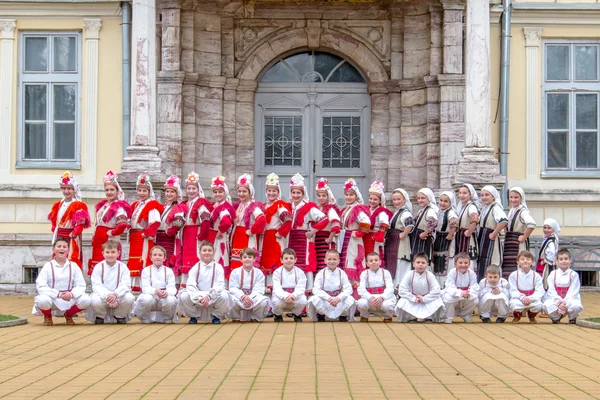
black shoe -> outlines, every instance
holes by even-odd
[[[274,315],[274,322],[284,322],[283,316],[281,315]]]
[[[433,320],[428,318],[423,321],[426,323],[433,323]]]
[[[198,322],[197,318],[195,317],[190,317],[188,324],[197,324]]]
[[[317,322],[326,322],[325,317],[325,315],[321,314],[317,314]]]
[[[355,312],[354,316],[356,317],[360,317],[360,311],[357,309]]]
[[[348,317],[346,316],[340,316],[339,318],[339,322],[348,322]]]
[[[211,323],[214,324],[220,324],[221,322],[221,320],[217,317],[213,315],[212,318],[212,319]]]
[[[483,323],[490,323],[491,321],[491,319],[490,318],[482,317],[481,319]]]
[[[576,324],[577,319],[570,319],[569,322],[569,324]]]
[[[553,319],[552,322],[554,324],[558,324],[562,321],[559,319]]]
[[[504,323],[506,319],[507,318],[503,318],[499,317],[496,319],[496,323]]]
[[[295,315],[294,313],[294,322],[302,322],[302,317],[298,315]]]
[[[117,325],[118,324],[126,324],[127,322],[126,318],[119,318],[115,317]]]
[[[293,317],[293,314],[291,313],[286,313],[286,317],[291,318]]]
[[[95,324],[104,324],[104,319],[99,317],[96,317],[95,322]]]
[[[406,322],[411,323],[417,323],[418,321],[415,317],[414,319],[410,319]]]
[[[306,312],[302,312],[300,315],[300,317],[307,317],[307,313]],[[292,315],[293,317],[293,314]]]

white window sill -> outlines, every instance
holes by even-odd
[[[60,162],[58,161],[47,162],[39,161],[17,161],[15,168],[20,169],[64,169],[81,170],[81,162],[73,161]]]
[[[543,178],[567,178],[588,179],[596,179],[600,178],[600,171],[542,171],[541,176]]]

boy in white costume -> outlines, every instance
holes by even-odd
[[[392,318],[397,301],[394,292],[394,284],[390,272],[381,268],[381,260],[378,252],[371,252],[366,257],[368,269],[362,272],[360,278],[360,283],[358,289],[358,293],[361,297],[356,304],[361,316],[360,322],[368,322],[371,314],[382,315],[386,324],[392,322]]]
[[[501,271],[499,266],[491,264],[486,270],[486,277],[479,282],[479,304],[478,308],[481,319],[483,323],[491,323],[491,315],[497,315],[496,323],[504,323],[509,313],[509,304],[510,294],[508,281],[501,277]]]
[[[305,295],[307,279],[305,273],[299,268],[295,266],[297,260],[295,250],[288,248],[283,250],[281,257],[282,266],[277,269],[272,275],[273,279],[273,290],[271,299],[274,318],[274,322],[283,322],[282,312],[287,311],[291,311],[295,322],[302,322],[301,313],[308,303]]]
[[[460,316],[467,324],[472,322],[471,316],[478,303],[479,286],[475,272],[469,269],[470,265],[470,259],[468,253],[460,253],[454,257],[455,268],[449,271],[445,283],[445,287],[442,293],[442,297],[446,310],[446,315],[445,322],[450,324],[456,315]]]
[[[119,244],[116,240],[109,239],[103,246],[104,261],[97,264],[92,273],[91,280],[92,284],[91,305],[87,310],[86,317],[89,321],[98,324],[103,324],[106,322],[115,322],[118,324],[125,324],[131,317],[133,307],[135,302],[135,298],[131,293],[131,282],[130,271],[125,263],[117,260],[120,256]]]
[[[518,266],[517,270],[511,273],[509,277],[510,292],[511,296],[510,303],[510,308],[513,315],[513,323],[518,323],[525,311],[531,323],[537,323],[536,316],[542,309],[542,299],[545,293],[543,286],[542,278],[531,268],[534,258],[533,254],[528,251],[521,251],[517,258],[518,262]]]
[[[548,288],[546,301],[544,303],[544,308],[554,324],[559,323],[567,314],[569,319],[569,324],[575,324],[576,320],[583,308],[580,295],[580,282],[579,275],[574,271],[570,269],[572,259],[568,249],[560,249],[557,254],[557,263],[559,268],[551,272],[548,278]]]
[[[338,251],[334,249],[328,249],[325,255],[326,268],[319,271],[315,279],[313,290],[313,295],[309,300],[307,309],[307,313],[313,322],[321,322],[337,320],[343,322],[354,321],[355,301],[352,295],[353,289],[348,277],[344,271],[338,267],[340,263],[340,256]]]
[[[64,315],[67,325],[74,325],[73,316],[89,307],[91,298],[86,294],[86,284],[79,265],[68,260],[70,246],[69,239],[58,237],[53,246],[54,259],[44,265],[36,280],[36,286],[38,294],[35,298],[32,313],[36,315],[44,315],[44,326],[53,326],[52,315],[59,316]]]
[[[231,309],[231,299],[228,292],[225,288],[225,284],[224,271],[222,266],[214,260],[214,247],[210,241],[202,241],[199,245],[200,261],[193,266],[189,273],[185,292],[180,292],[179,296],[180,306],[184,314],[190,317],[189,324],[197,324],[198,320],[205,321],[210,321],[214,324],[220,324],[222,319],[227,318]]]
[[[142,272],[141,278],[142,284],[142,292],[136,301],[135,310],[135,315],[144,323],[163,322],[161,323],[169,324],[177,321],[177,310],[178,300],[175,296],[177,292],[174,273],[171,268],[166,267],[163,263],[166,257],[166,251],[162,246],[156,245],[151,250],[151,258],[153,265],[145,268]]]
[[[398,295],[401,297],[396,306],[397,317],[399,322],[415,322],[419,319],[425,322],[439,322],[444,312],[444,306],[441,296],[441,290],[438,282],[434,274],[427,270],[429,263],[429,259],[426,253],[418,253],[414,255],[413,266],[414,270],[406,273],[401,282],[398,289]]]
[[[254,263],[256,259],[256,253],[253,249],[245,248],[240,253],[242,264],[242,268],[235,268],[231,273],[229,283],[229,289],[233,302],[233,306],[230,314],[233,322],[246,322],[252,320],[260,323],[268,314],[270,307],[270,303],[269,299],[265,294],[265,277],[263,272],[259,269],[254,267]]]

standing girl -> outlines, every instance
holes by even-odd
[[[212,243],[215,249],[214,260],[222,266],[227,280],[231,271],[230,267],[229,246],[230,248],[229,237],[230,233],[236,213],[231,203],[231,199],[227,185],[223,176],[212,177],[211,186],[214,202],[210,220],[211,226],[208,237],[208,241]]]
[[[505,235],[503,254],[503,259],[502,270],[504,274],[509,274],[517,269],[517,255],[524,250],[529,250],[529,237],[534,230],[536,225],[535,221],[531,216],[527,207],[524,190],[520,187],[512,187],[509,192],[509,199],[511,207],[508,217],[508,224]]]
[[[417,215],[413,232],[412,255],[414,261],[415,254],[424,253],[428,256],[428,261],[431,265],[434,236],[438,221],[437,214],[439,210],[436,204],[434,194],[432,190],[428,188],[422,188],[417,193],[417,202],[421,208]]]
[[[559,246],[559,242],[560,226],[556,220],[552,218],[548,218],[544,220],[543,230],[544,236],[538,255],[535,270],[543,279],[544,290],[548,290],[548,284],[547,279],[550,273],[556,269],[557,254]]]
[[[456,199],[453,191],[445,191],[440,194],[439,201],[438,221],[433,249],[433,253],[434,273],[441,287],[443,287],[448,273],[454,266],[453,260],[455,247],[454,242],[454,238],[458,224],[458,216],[456,212]]]
[[[337,249],[337,236],[340,232],[340,211],[336,204],[336,200],[329,186],[327,178],[320,178],[317,182],[316,190],[319,210],[327,216],[328,224],[323,230],[317,232],[315,236],[315,243],[317,262],[317,272],[326,267],[325,260],[325,255],[328,249]]]
[[[455,254],[464,253],[468,254],[470,259],[470,269],[475,271],[477,265],[478,255],[478,246],[475,231],[479,222],[478,195],[474,188],[471,184],[462,184],[459,189],[459,195],[460,203],[458,209],[458,230],[455,239]]]
[[[387,233],[385,243],[385,262],[394,282],[395,289],[399,285],[403,277],[411,268],[411,247],[409,235],[414,227],[414,222],[412,214],[412,204],[408,194],[403,188],[397,188],[392,193],[392,201],[396,210],[391,220],[390,227]]]
[[[481,214],[478,238],[479,248],[478,273],[478,280],[484,279],[486,267],[491,264],[498,265],[502,265],[502,251],[500,237],[500,232],[507,226],[508,221],[501,202],[499,193],[495,187],[489,185],[482,188],[481,193],[481,198],[484,205]],[[503,274],[507,279],[510,274],[507,275],[503,270]]]
[[[384,242],[386,233],[389,227],[390,219],[392,215],[385,207],[385,202],[384,185],[381,181],[377,180],[371,184],[369,191],[370,220],[371,220],[370,232],[364,236],[365,254],[369,254],[375,252],[380,255],[381,267],[385,268],[384,255]]]

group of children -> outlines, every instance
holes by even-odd
[[[290,181],[290,203],[282,200],[278,175],[270,174],[266,181],[267,203],[254,201],[255,190],[250,175],[242,175],[237,182],[238,203],[233,204],[223,176],[212,178],[213,203],[206,199],[197,174],[192,171],[185,180],[186,201],[178,176],[171,176],[164,184],[165,204],[157,202],[149,175],[143,173],[136,179],[138,201],[127,203],[115,174],[109,171],[104,178],[106,199],[96,204],[96,221],[87,273],[93,280],[131,286],[131,291],[141,293],[133,307],[142,321],[153,320],[157,307],[166,312],[168,321],[176,318],[177,303],[185,316],[191,316],[194,301],[213,304],[219,310],[240,308],[240,318],[247,319],[246,306],[262,303],[268,314],[271,307],[264,295],[264,287],[271,288],[273,312],[277,321],[279,307],[292,308],[294,318],[301,318],[306,301],[308,315],[317,321],[320,317],[331,319],[329,312],[320,313],[327,304],[344,312],[335,317],[354,318],[349,308],[371,309],[374,304],[385,309],[384,320],[396,313],[400,320],[411,320],[417,308],[418,318],[429,311],[426,320],[469,315],[458,311],[467,303],[471,306],[488,287],[477,289],[478,282],[487,282],[489,268],[497,268],[499,284],[524,271],[518,256],[528,249],[529,238],[536,225],[528,211],[523,190],[517,187],[509,190],[511,209],[507,217],[503,209],[498,191],[492,186],[482,187],[481,200],[471,184],[459,187],[459,205],[452,191],[441,192],[438,202],[429,188],[419,190],[416,196],[420,209],[414,217],[409,194],[401,187],[392,192],[393,213],[385,208],[384,184],[376,180],[370,187],[367,207],[356,182],[351,177],[344,185],[345,209],[339,210],[326,178],[319,179],[316,188],[318,204],[310,202],[303,177],[297,173]],[[54,243],[65,242],[70,276],[76,276],[70,265],[83,266],[81,235],[83,229],[91,226],[91,220],[73,175],[67,170],[59,180],[64,199],[55,203],[49,216],[52,226]],[[544,240],[534,266],[543,288],[549,290],[552,270],[556,268],[559,226],[555,220],[547,219],[544,223]],[[129,250],[127,266],[120,262],[122,249],[118,238],[128,232]],[[162,270],[151,273],[156,266],[154,252],[162,253]],[[109,304],[133,304],[131,297],[119,302],[114,291]],[[254,253],[250,277],[245,274],[250,251]],[[197,287],[201,282],[210,283],[210,297]],[[329,266],[335,250],[339,274]],[[294,268],[283,270],[292,257],[287,248],[293,252]],[[335,286],[340,293],[333,297],[325,288]],[[106,265],[119,261],[117,275]],[[380,292],[378,297],[369,291],[375,281]],[[208,250],[204,243],[209,243],[213,266],[209,266]],[[223,287],[212,288],[222,274]],[[225,315],[223,311],[214,311],[215,321]],[[299,288],[291,291],[291,282],[305,290],[302,296]],[[391,306],[396,299],[395,291],[401,297],[397,305]],[[210,282],[206,281],[205,270],[211,271]],[[59,250],[55,247],[53,264],[58,258]],[[532,314],[539,311],[536,307],[526,307]],[[262,308],[250,314],[262,315]],[[91,298],[92,306],[100,300]],[[226,315],[237,316],[233,310]],[[505,229],[505,239],[499,239]],[[208,315],[204,309],[202,320]]]

